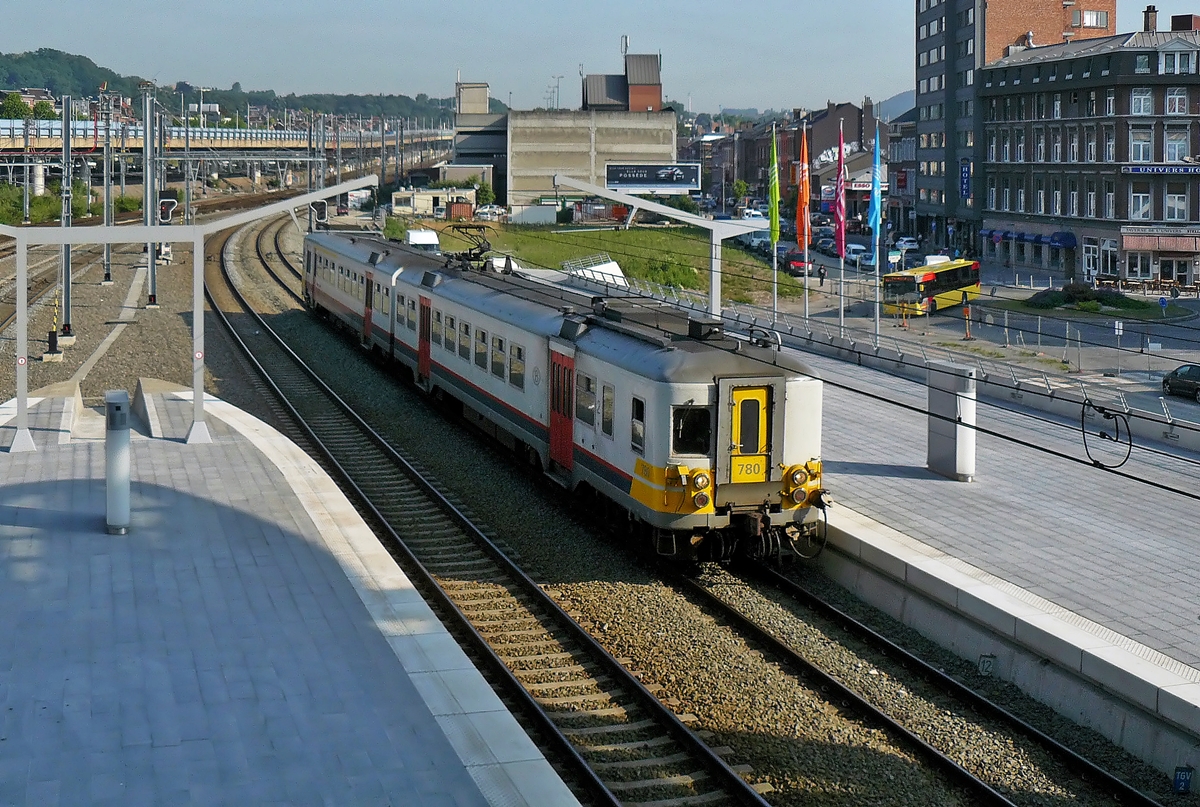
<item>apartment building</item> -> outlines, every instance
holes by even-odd
[[[1145,12],[1145,31],[1024,50],[1001,59],[981,71],[979,95],[983,125],[983,189],[980,243],[985,257],[1019,268],[1048,269],[1086,282],[1098,277],[1195,284],[1200,263],[1200,166],[1194,158],[1200,148],[1200,16],[1173,16],[1170,31],[1157,31],[1157,16],[1152,7]]]
[[[971,249],[976,245],[981,218],[978,181],[982,119],[977,113],[979,87],[976,74],[981,67],[1026,48],[1110,36],[1115,33],[1116,0],[1081,0],[1065,4],[1062,0],[916,0],[917,175],[914,229],[932,245]]]

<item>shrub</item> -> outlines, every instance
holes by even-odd
[[[1106,307],[1129,311],[1150,309],[1154,307],[1153,303],[1140,299],[1128,297],[1118,291],[1110,289],[1095,289],[1085,284],[1074,283],[1066,285],[1061,289],[1049,289],[1039,292],[1028,299],[1025,304],[1032,308],[1044,310],[1073,305],[1080,311],[1099,312],[1102,307]]]

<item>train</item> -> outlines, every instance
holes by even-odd
[[[728,561],[737,557],[783,561],[824,544],[823,514],[830,494],[823,486],[821,451],[822,383],[818,373],[765,338],[737,338],[723,330],[720,321],[690,315],[675,307],[631,295],[596,294],[571,284],[567,275],[549,270],[514,270],[511,263],[421,252],[372,234],[318,231],[305,237],[303,261],[304,301],[314,313],[351,332],[363,348],[401,369],[438,406],[450,408],[511,450],[514,459],[578,496],[601,527],[636,541],[655,554],[681,561]]]

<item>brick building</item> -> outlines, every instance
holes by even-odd
[[[981,118],[976,114],[978,83],[974,73],[986,64],[1022,49],[1113,35],[1116,18],[1116,0],[1083,0],[1068,3],[1057,0],[916,0],[917,177],[916,230],[932,245],[968,248],[975,244],[980,217],[977,181]]]
[[[1200,154],[1200,16],[1173,16],[1171,31],[1157,31],[1157,16],[1151,6],[1144,15],[1146,31],[1022,50],[987,66],[978,77],[984,152],[981,246],[984,255],[1015,268],[1049,269],[1084,281],[1102,277],[1195,285],[1200,267],[1200,168],[1193,155]]]

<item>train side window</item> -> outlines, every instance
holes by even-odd
[[[444,320],[445,324],[445,338],[444,347],[452,353],[455,351],[456,329],[456,324],[455,317],[450,315],[446,315]]]
[[[465,360],[470,361],[471,353],[471,334],[472,330],[470,324],[463,321],[460,325],[458,343],[458,348],[459,356]]]
[[[711,438],[711,413],[706,407],[673,407],[672,416],[672,453],[678,455],[706,455],[710,454]]]
[[[404,309],[406,304],[406,297],[403,295],[397,295],[397,302],[396,317],[398,321],[402,318]]]
[[[602,385],[601,404],[601,423],[602,433],[611,439],[614,435],[615,393],[614,388],[610,385]]]
[[[477,367],[486,371],[488,367],[488,336],[487,331],[477,328],[475,332],[476,339],[475,346],[475,363]]]
[[[433,323],[430,336],[433,343],[442,346],[443,325],[442,320],[442,313],[435,309],[432,314],[433,319]]]
[[[640,454],[644,454],[645,446],[645,401],[633,396],[631,410],[631,446],[634,451]]]
[[[575,414],[577,419],[594,427],[595,423],[596,385],[595,379],[581,373],[576,373],[576,399]]]
[[[385,316],[390,315],[390,289],[385,287],[382,292],[383,298],[383,312]]]
[[[505,375],[506,351],[505,339],[494,335],[492,339],[491,364],[491,371],[494,376],[503,379]]]
[[[414,296],[408,299],[407,318],[407,326],[409,330],[416,331],[417,327],[417,300]]]
[[[510,343],[509,376],[509,383],[519,389],[524,391],[525,383],[525,351],[523,347],[519,345]]]

